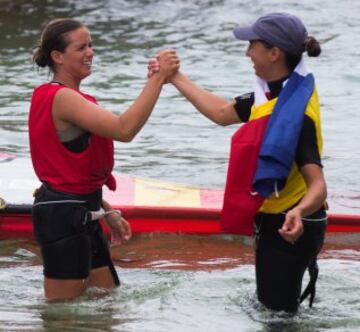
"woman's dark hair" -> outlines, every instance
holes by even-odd
[[[51,52],[54,50],[61,52],[64,52],[69,43],[68,39],[66,38],[68,33],[77,29],[84,26],[82,23],[74,19],[68,18],[62,18],[50,21],[45,27],[43,31],[36,47],[34,50],[32,60],[40,67],[49,67],[51,71],[54,71],[54,64],[51,58]]]
[[[310,57],[317,57],[320,55],[321,51],[320,43],[313,37],[311,36],[307,36],[304,42],[304,50],[308,55]],[[289,70],[293,71],[297,65],[301,60],[302,56],[302,54],[296,54],[298,55],[290,54],[285,52],[286,58],[286,64]]]
[[[306,51],[309,57],[315,57],[319,56],[321,52],[321,48],[319,43],[315,38],[311,36],[307,36],[304,42],[304,51]],[[286,62],[288,69],[292,72],[300,61],[301,61],[302,55],[303,54],[292,54],[285,52]],[[270,49],[275,46],[273,46],[266,42],[261,40],[265,47]]]
[[[316,57],[320,55],[321,51],[320,43],[313,37],[311,36],[307,36],[304,42],[304,49],[307,53],[309,57]]]

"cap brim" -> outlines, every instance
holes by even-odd
[[[237,26],[233,31],[234,36],[238,39],[241,40],[249,41],[252,40],[257,40],[262,39],[253,31],[253,27],[251,26],[243,27]]]

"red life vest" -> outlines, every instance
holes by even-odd
[[[252,186],[257,164],[259,152],[268,121],[271,116],[267,115],[248,122],[242,125],[235,133],[232,137],[231,148],[224,198],[223,208],[221,213],[220,226],[222,231],[228,233],[235,233],[245,235],[253,235],[253,224],[255,216],[263,203],[265,198],[258,194],[253,192]]]
[[[90,138],[89,145],[85,150],[79,153],[73,153],[64,146],[59,139],[54,124],[52,116],[52,106],[55,95],[64,86],[49,84],[43,84],[34,90],[32,98],[29,116],[29,130],[30,148],[32,161],[35,172],[40,181],[45,182],[52,188],[59,191],[75,194],[89,194],[99,189],[105,184],[112,190],[116,190],[116,183],[115,179],[111,174],[114,162],[113,156],[114,150],[112,140],[91,134]],[[91,96],[79,92],[83,97],[96,104],[96,100]]]

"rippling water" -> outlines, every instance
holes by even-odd
[[[232,38],[231,31],[236,23],[250,23],[258,16],[271,11],[286,11],[297,14],[306,22],[309,32],[322,41],[323,53],[319,59],[309,59],[308,63],[315,73],[321,100],[325,146],[324,165],[333,207],[360,214],[360,154],[357,101],[360,89],[360,46],[358,17],[360,2],[347,0],[339,1],[314,0],[296,1],[254,0],[250,1],[222,0],[102,0],[12,1],[0,0],[0,146],[2,151],[14,152],[25,157],[29,156],[26,122],[31,92],[34,86],[50,78],[45,70],[38,72],[30,63],[31,52],[44,22],[56,17],[72,16],[81,19],[92,31],[96,56],[92,76],[84,82],[83,89],[97,97],[100,104],[116,112],[123,112],[137,96],[146,80],[146,61],[164,47],[175,47],[182,61],[182,70],[201,85],[228,98],[253,90],[252,63],[244,56],[246,45]],[[184,331],[274,331],[356,331],[360,330],[359,251],[347,237],[340,247],[330,242],[320,261],[322,271],[319,283],[319,298],[313,311],[304,307],[296,318],[287,318],[261,310],[253,299],[254,283],[252,261],[243,253],[248,251],[236,239],[231,241],[231,248],[238,248],[240,253],[225,249],[225,254],[203,258],[199,256],[190,264],[198,250],[190,237],[181,251],[189,253],[189,258],[167,255],[168,249],[178,246],[159,239],[165,246],[148,254],[143,243],[154,244],[150,239],[134,240],[134,247],[124,252],[125,259],[119,261],[119,269],[123,279],[123,287],[112,295],[99,299],[91,294],[73,303],[48,305],[43,302],[40,265],[36,250],[26,241],[0,241],[0,330],[56,331],[60,328],[75,331]],[[221,188],[224,184],[230,137],[237,127],[220,128],[201,116],[170,86],[166,86],[149,122],[132,143],[116,143],[116,170],[130,174]],[[224,250],[224,242],[215,244]]]
[[[334,191],[355,191],[359,193],[360,181],[359,166],[360,160],[357,101],[360,84],[360,73],[358,59],[360,47],[358,16],[360,3],[353,1],[330,2],[325,0],[304,1],[300,3],[293,1],[281,1],[282,6],[275,6],[279,1],[250,1],[222,0],[186,1],[105,0],[83,2],[74,0],[44,1],[1,1],[0,3],[1,48],[0,53],[0,140],[1,148],[28,156],[28,148],[26,120],[32,88],[48,78],[46,70],[38,73],[30,63],[31,51],[39,35],[40,28],[44,21],[61,16],[73,16],[83,21],[92,31],[96,56],[93,75],[83,83],[83,89],[94,94],[102,105],[116,112],[121,112],[127,108],[138,94],[145,81],[147,60],[162,48],[172,47],[177,50],[182,61],[182,69],[199,84],[226,97],[230,98],[252,90],[253,79],[251,62],[244,55],[246,44],[233,39],[231,31],[236,23],[247,23],[264,13],[275,10],[286,10],[301,16],[308,26],[308,30],[322,42],[323,52],[320,58],[307,59],[316,76],[321,99],[325,145],[325,169],[330,189]],[[237,126],[222,128],[213,124],[194,111],[193,107],[170,86],[166,86],[151,119],[136,139],[130,144],[117,144],[116,154],[117,170],[135,174],[212,186],[222,186],[224,182],[230,137]]]
[[[350,235],[345,239],[349,246],[345,250],[337,237],[330,238],[319,262],[321,272],[317,286],[317,297],[313,308],[302,305],[298,315],[293,317],[283,313],[274,313],[263,308],[254,298],[255,286],[253,260],[250,247],[239,237],[212,236],[150,235],[138,236],[120,251],[114,250],[118,270],[123,285],[113,293],[104,297],[99,297],[99,291],[93,290],[78,300],[71,302],[48,304],[43,300],[41,271],[37,247],[27,241],[21,240],[0,242],[0,329],[6,331],[113,331],[176,332],[189,331],[193,332],[202,331],[218,332],[227,331],[267,332],[356,331],[360,329],[360,305],[359,298],[360,252],[356,250],[359,236]]]

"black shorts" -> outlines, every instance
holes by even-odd
[[[256,218],[256,275],[257,293],[259,301],[269,308],[275,310],[283,310],[287,312],[296,312],[299,305],[301,293],[303,276],[307,268],[311,266],[317,269],[316,258],[322,247],[324,241],[326,226],[326,215],[325,211],[320,211],[312,221],[303,220],[304,229],[304,233],[293,245],[283,239],[278,232],[282,225],[285,219],[285,214],[269,214],[259,213]],[[315,292],[316,275],[313,287]]]
[[[119,285],[119,280],[111,259],[108,243],[103,233],[101,226],[98,221],[87,221],[87,211],[97,211],[101,207],[102,195],[101,190],[89,195],[74,195],[58,192],[51,189],[44,184],[36,195],[33,207],[33,224],[35,237],[40,247],[43,260],[44,270],[44,275],[49,278],[56,279],[84,279],[89,276],[91,269],[107,266],[110,268],[116,285]]]

